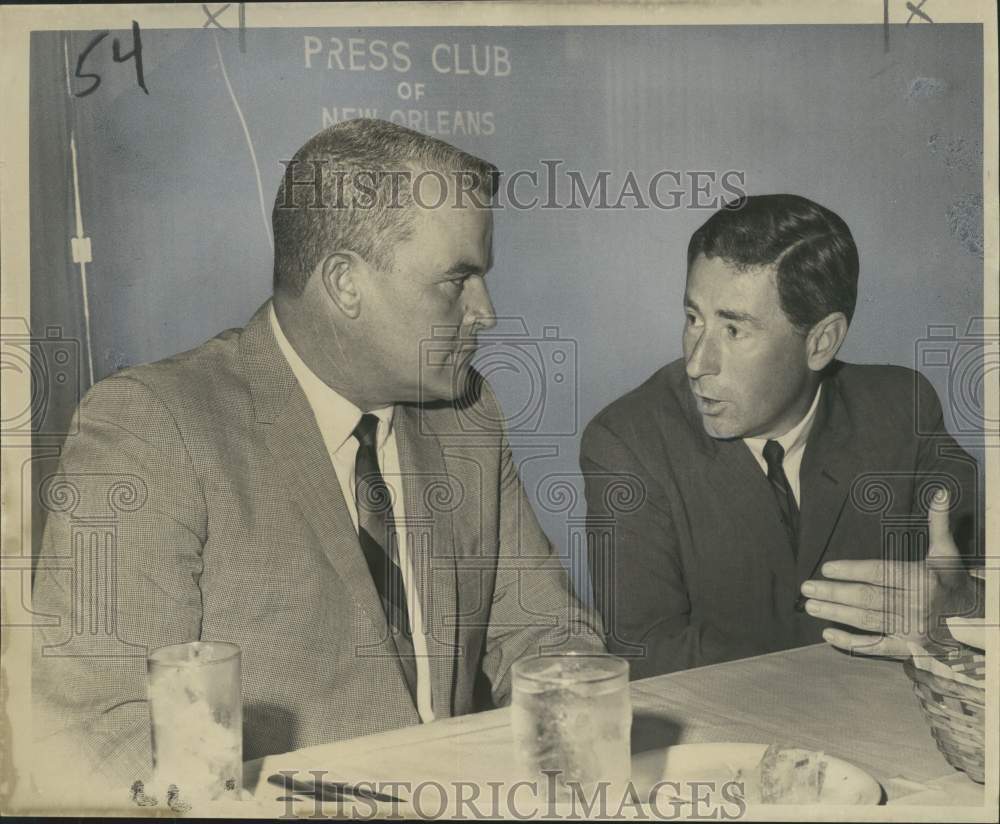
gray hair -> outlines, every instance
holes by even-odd
[[[463,205],[463,195],[474,205],[487,206],[494,195],[498,173],[496,167],[445,142],[384,120],[356,119],[338,123],[312,136],[285,165],[285,174],[277,193],[272,214],[274,242],[274,289],[300,295],[317,263],[335,250],[350,250],[382,270],[393,267],[395,246],[412,233],[414,195],[419,204],[420,177],[429,172],[441,178],[453,174],[458,185],[445,196],[455,195],[456,205]],[[414,191],[414,174],[418,189]]]

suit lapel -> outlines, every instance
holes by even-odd
[[[300,509],[327,560],[369,620],[377,638],[382,640],[382,646],[394,654],[383,609],[366,563],[334,469],[314,416],[307,399],[279,348],[270,328],[269,301],[258,312],[244,330],[241,342],[257,418],[263,432],[264,441],[273,458],[275,467],[289,497]]]
[[[834,367],[831,374],[824,382],[821,403],[807,443],[800,471],[800,548],[797,569],[800,580],[812,577],[818,563],[822,560],[838,523],[843,515],[851,485],[863,468],[864,461],[855,438],[853,424],[841,397]]]
[[[787,573],[793,572],[793,553],[787,532],[781,523],[777,504],[766,477],[750,450],[742,440],[718,442],[715,460],[710,463],[709,481],[722,500],[726,502],[728,512],[736,519],[742,533],[752,536],[751,544],[760,547],[768,563]]]
[[[420,430],[428,421],[417,406],[397,406],[394,426],[404,493],[411,561],[422,612],[431,673],[433,706],[436,717],[448,717],[452,714],[453,688],[457,654],[457,582],[455,564],[455,543],[452,518],[448,502],[459,500],[454,478],[448,473],[439,440],[433,433]]]
[[[292,499],[296,502],[314,533],[327,559],[344,581],[352,595],[370,618],[380,638],[387,633],[384,612],[365,560],[337,477],[311,409],[301,389],[297,385],[290,395],[284,411],[275,422],[266,429],[265,440]]]
[[[741,440],[721,441],[706,435],[690,391],[684,394],[685,414],[698,447],[709,458],[706,462],[707,481],[726,504],[731,517],[752,537],[752,545],[763,547],[769,563],[780,562],[801,581],[812,576],[817,563],[821,562],[846,506],[852,483],[864,469],[865,457],[848,410],[841,396],[837,374],[841,364],[834,362],[824,377],[820,405],[808,439],[800,471],[800,532],[797,559],[793,567],[791,553],[773,553],[770,547],[788,547],[787,535],[781,525],[774,499],[766,478],[749,449]]]
[[[748,537],[746,545],[758,548],[765,563],[790,575],[794,572],[793,555],[787,533],[781,523],[778,508],[765,474],[744,442],[740,439],[722,440],[711,438],[704,430],[700,415],[688,391],[685,397],[685,411],[698,447],[706,456],[706,480],[716,499],[724,502],[726,518],[732,520],[740,534]]]

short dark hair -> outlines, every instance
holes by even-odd
[[[400,182],[427,171],[439,175],[471,176],[470,185],[461,183],[470,202],[487,205],[494,194],[498,172],[494,166],[445,142],[384,120],[358,119],[340,122],[318,133],[305,143],[288,163],[271,212],[274,241],[274,288],[300,295],[317,263],[334,250],[350,250],[384,270],[393,267],[395,245],[409,236],[412,230],[413,190]]]
[[[725,205],[711,216],[692,236],[688,246],[687,263],[689,272],[697,257],[721,258],[739,268],[776,265],[776,280],[781,308],[791,323],[803,333],[832,312],[842,312],[850,323],[856,306],[859,263],[857,248],[847,225],[836,213],[804,197],[787,193],[742,197]]]

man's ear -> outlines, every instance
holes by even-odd
[[[833,360],[846,337],[848,326],[847,317],[841,312],[833,312],[815,324],[809,332],[806,341],[807,363],[812,371],[821,371]]]
[[[366,264],[353,252],[336,252],[323,259],[318,265],[322,288],[329,297],[345,316],[353,319],[359,315],[361,308],[361,295],[358,285],[359,268]]]

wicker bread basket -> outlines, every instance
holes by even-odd
[[[984,784],[985,754],[984,742],[985,722],[985,689],[942,678],[916,667],[910,659],[904,663],[904,669],[913,683],[914,689],[938,747],[950,765],[966,773],[973,781]]]

